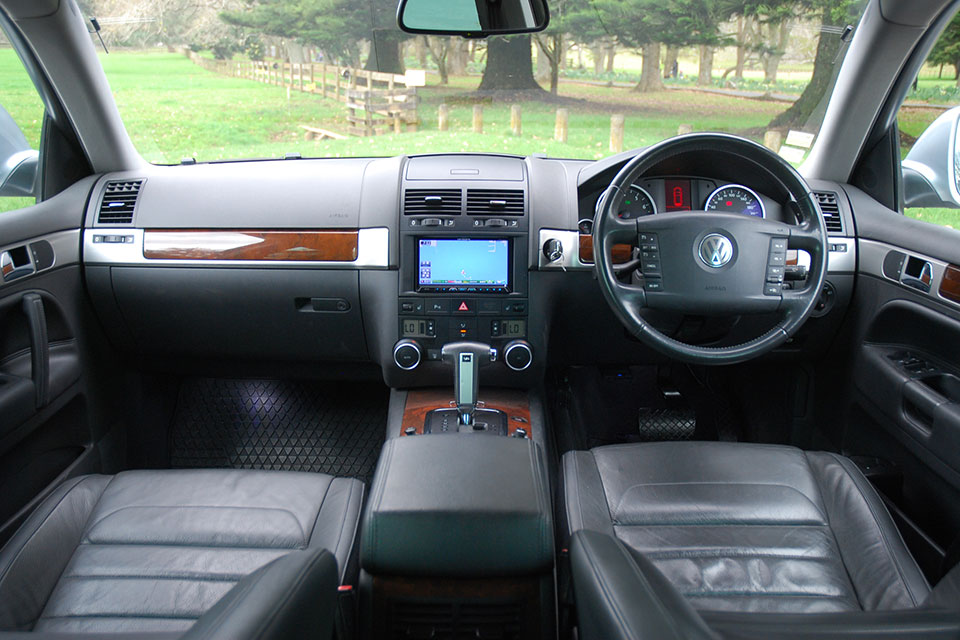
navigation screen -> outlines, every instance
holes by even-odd
[[[506,288],[509,283],[509,241],[505,239],[420,239],[418,257],[418,286],[437,287],[461,286],[482,287],[497,287]]]

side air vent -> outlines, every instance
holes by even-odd
[[[462,194],[460,189],[406,189],[404,196],[404,215],[429,215],[433,214],[452,215],[459,215],[461,211]]]
[[[489,215],[522,216],[524,212],[524,192],[520,190],[500,190],[472,189],[467,191],[467,214],[472,215]]]
[[[820,206],[825,222],[827,230],[829,234],[843,234],[843,222],[838,203],[837,194],[832,192],[815,192],[814,194]]]
[[[103,224],[132,224],[136,203],[144,180],[140,180],[118,181],[112,181],[107,183],[98,213],[97,222]]]

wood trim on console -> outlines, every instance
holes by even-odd
[[[477,404],[478,408],[496,409],[507,413],[508,435],[512,436],[517,428],[524,428],[527,432],[528,437],[532,437],[532,426],[530,420],[529,398],[526,391],[506,389],[491,389],[483,388],[480,393],[481,400]],[[418,435],[422,434],[427,413],[435,409],[455,407],[452,390],[448,389],[426,389],[408,391],[402,422],[401,436],[408,427],[413,427]]]
[[[144,257],[149,259],[186,260],[255,260],[303,262],[308,261],[353,262],[358,257],[358,230],[255,230],[233,229],[146,229],[144,233]]]
[[[939,294],[946,299],[956,303],[960,303],[960,267],[953,265],[948,265],[944,272],[939,289]]]
[[[592,235],[584,234],[579,234],[579,258],[582,263],[594,263],[594,252],[593,248]],[[631,245],[625,244],[614,244],[611,250],[614,264],[623,264],[630,261],[632,254],[632,249]]]

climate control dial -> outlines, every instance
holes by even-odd
[[[405,339],[397,342],[393,350],[393,356],[395,364],[401,369],[409,371],[415,369],[420,363],[422,359],[422,352],[418,343],[413,340]]]
[[[503,357],[504,361],[509,368],[515,371],[522,371],[527,369],[532,364],[533,358],[532,347],[525,340],[514,340],[506,345],[503,352]]]

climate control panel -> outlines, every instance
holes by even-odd
[[[407,341],[416,343],[423,361],[439,361],[442,346],[447,343],[466,340],[487,343],[503,352],[510,343],[527,338],[528,326],[528,302],[526,298],[497,296],[493,297],[418,297],[399,298],[398,328],[400,340],[397,344],[398,348]],[[411,370],[420,363],[409,348],[403,347],[403,358],[397,360],[399,367]],[[519,351],[515,360],[518,365],[524,365]],[[524,370],[527,366],[510,367],[516,370]],[[418,363],[410,366],[415,359]]]

